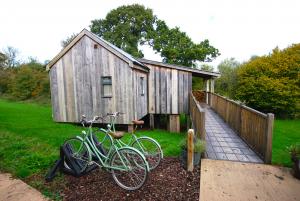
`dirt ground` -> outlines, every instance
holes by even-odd
[[[0,201],[20,201],[18,200],[27,201],[45,201],[47,200],[40,192],[33,188],[28,185],[22,181],[18,179],[13,179],[10,174],[4,173],[0,173]]]
[[[188,200],[199,200],[200,182],[200,167],[195,167],[194,172],[188,172],[182,167],[179,159],[169,157],[163,159],[162,163],[154,170],[150,173],[147,181],[141,189],[134,191],[126,191],[116,185],[111,175],[111,174],[103,170],[98,169],[83,177],[77,178],[70,176],[66,176],[67,183],[63,195],[64,200],[68,200],[72,201],[79,200],[128,200],[132,201],[135,200],[154,200],[156,201],[161,200],[165,201]]]

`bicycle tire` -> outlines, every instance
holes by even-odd
[[[149,165],[150,170],[152,170],[156,168],[160,163],[162,158],[163,158],[163,153],[161,148],[158,142],[153,139],[149,137],[140,137],[133,141],[134,142],[130,145],[140,151],[145,157]]]
[[[133,148],[126,147],[122,147],[113,153],[110,163],[111,167],[117,167],[119,166],[123,168],[130,168],[127,170],[119,170],[111,169],[112,176],[115,182],[123,189],[131,191],[136,190],[142,187],[146,181],[148,176],[148,166],[147,162],[145,158],[140,152]],[[125,161],[126,164],[123,163],[122,160]]]

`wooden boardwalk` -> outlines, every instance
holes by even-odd
[[[244,162],[263,163],[263,162],[253,150],[236,134],[234,130],[230,128],[228,124],[226,124],[222,118],[207,105],[203,104],[202,107],[205,107],[205,123],[206,137],[205,135],[206,141],[206,151],[205,156],[210,159],[227,160]]]
[[[200,201],[233,201],[253,201],[251,200],[260,201],[295,201],[300,200],[300,180],[293,178],[288,169],[275,166],[260,164],[236,162],[217,160],[203,159],[201,163],[200,198]]]

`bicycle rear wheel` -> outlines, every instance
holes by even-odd
[[[91,159],[91,155],[86,145],[81,139],[75,138],[71,138],[67,140],[66,140],[64,144],[64,146],[66,146],[69,151],[72,160],[73,159],[75,162],[76,166],[80,173],[84,171],[87,167]],[[64,160],[64,164],[65,168],[70,169],[72,169],[68,161],[65,157]]]
[[[113,178],[118,185],[122,188],[126,190],[136,190],[142,187],[145,182],[146,182],[148,173],[148,165],[144,157],[139,152],[134,149],[126,147],[123,147],[118,150],[112,155],[111,162],[111,167],[118,168],[119,168],[119,170],[113,169],[111,169],[111,171]]]
[[[149,165],[150,170],[152,170],[156,168],[160,163],[163,156],[163,153],[161,148],[159,144],[154,139],[147,137],[139,137],[141,138],[137,138],[132,144],[132,148],[133,147],[140,151],[145,156],[147,161]]]

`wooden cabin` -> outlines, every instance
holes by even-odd
[[[213,79],[220,74],[180,66],[142,59],[137,60],[127,53],[96,35],[85,29],[46,66],[49,71],[51,91],[52,111],[54,121],[59,122],[79,122],[82,114],[86,114],[87,118],[91,118],[96,115],[104,115],[112,112],[119,111],[126,114],[119,117],[117,123],[131,125],[132,119],[141,119],[150,113],[150,124],[153,125],[155,114],[165,114],[170,116],[169,130],[174,131],[179,131],[180,127],[179,122],[179,113],[189,114],[189,93],[192,88],[192,76],[196,76],[205,78],[210,89],[213,89]]]

